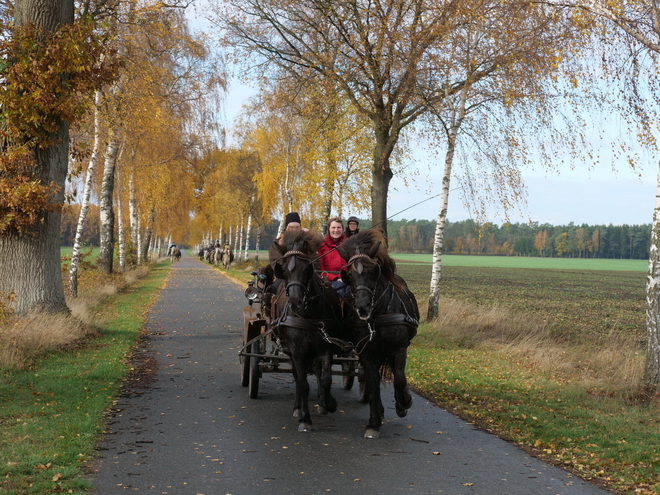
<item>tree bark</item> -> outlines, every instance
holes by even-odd
[[[117,226],[118,238],[119,260],[119,271],[124,273],[126,268],[126,250],[124,228],[122,210],[122,202],[119,197],[117,200]]]
[[[118,150],[118,131],[113,127],[111,127],[105,156],[104,169],[99,203],[100,213],[100,251],[97,265],[102,272],[111,274],[113,270],[114,240],[114,212],[113,207],[114,175]]]
[[[73,297],[77,297],[78,291],[78,271],[80,255],[80,246],[84,228],[84,224],[89,208],[89,202],[91,194],[92,182],[94,172],[98,158],[100,147],[100,136],[101,132],[100,128],[101,104],[101,90],[96,90],[95,95],[94,120],[94,143],[88,166],[81,203],[81,208],[78,220],[71,261],[69,273],[69,294]]]
[[[452,167],[459,130],[466,115],[467,93],[469,88],[465,88],[460,94],[457,105],[453,105],[451,99],[446,100],[451,109],[451,119],[447,131],[447,148],[442,183],[442,190],[441,203],[437,219],[434,242],[432,274],[427,315],[427,321],[434,321],[439,315],[440,291],[442,268],[442,256],[449,197]]]
[[[14,293],[15,297],[10,306],[17,314],[22,315],[32,311],[59,312],[68,311],[65,299],[61,273],[60,240],[61,210],[60,206],[64,201],[65,181],[68,167],[69,125],[61,119],[51,145],[46,148],[34,150],[36,177],[42,185],[56,184],[60,190],[50,198],[51,204],[56,205],[52,210],[44,213],[39,221],[23,235],[19,235],[15,232],[9,232],[0,239],[0,258],[6,262],[0,264],[0,292]],[[16,29],[30,24],[48,34],[62,25],[72,23],[74,15],[74,4],[72,0],[16,0],[14,7],[14,18]]]
[[[156,214],[155,210],[152,206],[148,213],[147,224],[145,230],[144,238],[141,240],[140,253],[141,264],[149,264],[149,247],[151,243],[151,239],[153,234],[153,227],[155,223]]]
[[[393,173],[390,167],[390,158],[394,144],[397,139],[392,137],[392,133],[396,133],[391,126],[382,126],[376,125],[376,144],[374,150],[374,162],[372,172],[372,188],[371,192],[372,212],[372,225],[383,230],[384,234],[387,240],[387,202],[389,189],[389,185],[393,177]]]
[[[250,237],[252,226],[252,216],[251,212],[248,214],[247,223],[245,240],[244,249],[245,249],[244,254],[243,261],[248,261],[249,255],[249,245]]]
[[[646,290],[647,304],[646,314],[647,334],[647,355],[645,371],[647,386],[656,387],[660,386],[660,171],[659,169],[656,192],[656,201],[654,210],[651,237],[649,267]]]

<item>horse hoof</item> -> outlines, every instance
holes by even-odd
[[[311,424],[304,423],[300,423],[298,427],[298,431],[301,432],[311,432],[312,430]]]
[[[337,401],[335,400],[334,399],[333,403],[326,406],[327,412],[331,413],[335,413],[337,409],[338,405]]]
[[[328,414],[328,410],[326,410],[326,408],[320,405],[317,405],[317,412],[322,415],[326,415]]]
[[[298,418],[302,417],[302,414],[301,409],[297,408],[294,408],[293,412],[293,416],[294,418]]]
[[[397,404],[396,409],[396,413],[398,416],[402,418],[407,416],[407,409],[403,408],[400,408]]]
[[[364,435],[364,438],[372,439],[379,438],[380,433],[379,430],[375,430],[375,429],[370,428],[368,429],[367,429]]]

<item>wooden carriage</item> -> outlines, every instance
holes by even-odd
[[[241,385],[248,388],[248,396],[254,399],[258,398],[259,381],[264,373],[292,373],[291,362],[274,330],[275,324],[266,312],[264,299],[266,295],[264,291],[267,276],[252,271],[253,280],[249,281],[244,293],[247,300],[247,306],[243,307],[244,330],[243,335],[243,345],[239,352],[239,357],[241,365]],[[363,392],[362,380],[360,376],[361,370],[357,356],[353,350],[346,356],[335,355],[333,359],[333,375],[342,375],[342,385],[345,390],[351,390],[357,375]]]

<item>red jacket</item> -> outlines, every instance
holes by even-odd
[[[346,261],[341,257],[339,253],[335,248],[347,238],[345,234],[344,234],[335,242],[328,233],[318,252],[319,256],[323,256],[320,259],[320,269],[323,271],[339,271],[346,265]],[[332,281],[340,279],[340,275],[331,273],[322,273],[322,275],[328,278],[328,280]]]

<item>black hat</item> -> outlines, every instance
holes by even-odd
[[[347,224],[351,222],[354,222],[359,225],[359,221],[357,217],[355,216],[350,216],[347,220]]]
[[[300,215],[296,212],[291,212],[286,215],[285,220],[285,227],[289,225],[288,224],[292,222],[301,223]]]

